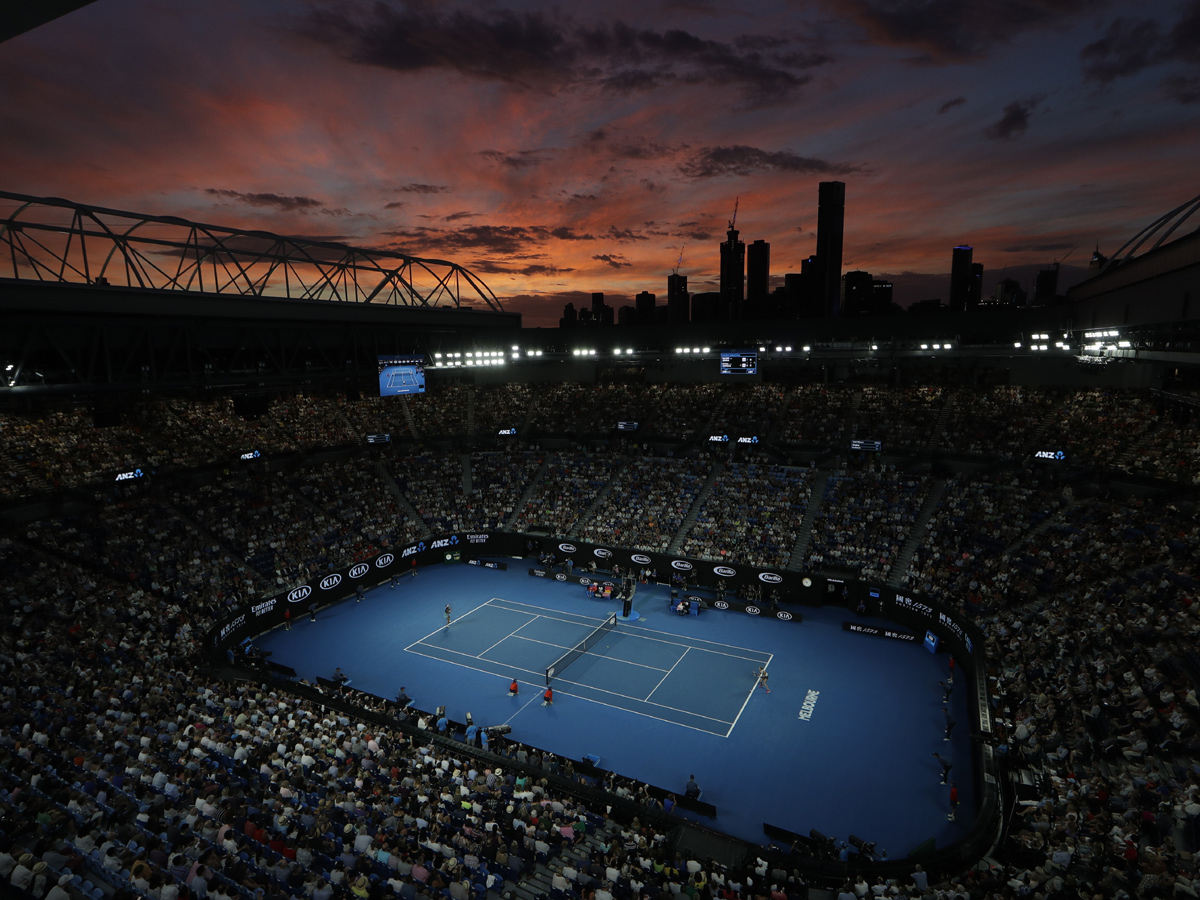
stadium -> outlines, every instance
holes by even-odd
[[[1200,237],[1188,222],[1195,200],[1165,215],[1058,305],[942,316],[551,330],[524,329],[477,277],[449,261],[396,258],[165,219],[147,247],[131,213],[8,194],[18,210],[0,221],[3,391],[4,725],[2,850],[15,896],[42,896],[55,883],[70,896],[590,898],[924,894],[932,884],[946,896],[1189,893],[1200,815],[1196,634],[1197,318]],[[263,291],[286,268],[291,291]]]

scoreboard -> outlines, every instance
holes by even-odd
[[[752,375],[757,374],[758,355],[756,351],[750,350],[722,350],[720,357],[720,374],[725,375]]]

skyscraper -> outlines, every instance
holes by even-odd
[[[869,272],[858,270],[845,273],[843,280],[843,289],[840,308],[842,314],[847,316],[870,315],[873,311],[873,278]]]
[[[687,323],[689,318],[689,301],[686,275],[682,275],[676,272],[668,276],[667,301],[669,323],[674,324]]]
[[[727,240],[720,245],[720,291],[723,309],[728,311],[734,318],[744,298],[745,243],[739,239],[739,232],[731,220],[727,234]]]
[[[635,297],[636,320],[638,324],[653,324],[655,316],[656,295],[647,291],[643,291],[638,293]]]
[[[838,315],[841,290],[845,194],[845,183],[833,181],[819,183],[816,261],[817,265],[815,271],[817,286],[816,293],[820,300],[824,316],[831,317]]]
[[[973,291],[972,286],[972,265],[973,247],[965,245],[953,247],[951,277],[949,299],[949,310],[953,313],[962,313],[971,305]]]
[[[770,255],[770,244],[764,240],[760,239],[750,244],[747,248],[747,266],[746,295],[749,300],[764,300],[769,293]]]

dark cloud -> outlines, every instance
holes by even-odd
[[[825,160],[801,156],[790,151],[768,151],[744,145],[723,146],[701,149],[679,164],[679,171],[687,177],[697,179],[721,176],[746,176],[766,171],[830,175],[843,175],[858,171],[858,167],[832,163]]]
[[[685,238],[696,241],[706,241],[712,239],[712,233],[700,230],[690,230],[692,231],[677,232],[676,236]]]
[[[403,208],[406,204],[402,201],[393,201],[385,204],[384,209],[396,209]]]
[[[1026,100],[1011,103],[1004,107],[1002,116],[998,121],[982,130],[987,138],[994,140],[1012,140],[1022,135],[1027,130],[1030,115],[1042,100],[1038,96]]]
[[[1057,251],[1070,250],[1078,246],[1078,242],[1068,241],[1054,241],[1052,242],[1032,242],[1003,247],[1001,251],[1011,253],[1052,253]]]
[[[568,193],[564,191],[567,201],[573,203],[590,203],[599,200],[598,195],[594,194],[574,193]]]
[[[600,255],[594,255],[592,259],[603,263],[615,269],[627,268],[632,267],[632,263],[628,262],[623,255],[615,254],[602,254]]]
[[[449,193],[451,189],[447,186],[418,183],[410,183],[410,184],[396,188],[396,192],[405,193],[430,194]]]
[[[606,236],[615,240],[624,242],[633,241],[643,241],[650,239],[646,236],[628,228],[619,229],[615,226],[610,226]]]
[[[435,248],[439,252],[476,251],[511,258],[531,258],[529,253],[545,242],[553,240],[574,241],[594,240],[594,235],[578,232],[568,227],[483,225],[479,224],[450,229],[421,226],[414,228],[384,232],[387,236],[398,239],[392,249],[409,248],[402,251],[420,255],[431,252],[428,248]]]
[[[576,270],[571,267],[560,267],[543,264],[532,264],[516,267],[507,265],[503,262],[488,260],[474,260],[470,267],[472,271],[483,274],[508,274],[528,276],[553,276],[570,273]]]
[[[1116,18],[1102,38],[1084,47],[1080,54],[1084,77],[1105,85],[1120,78],[1135,75],[1154,66],[1165,65],[1173,68],[1163,80],[1162,85],[1168,97],[1181,103],[1190,104],[1200,101],[1200,0],[1189,0],[1179,18],[1166,32],[1156,20]]]
[[[1123,18],[1118,18],[1112,22],[1103,38],[1083,48],[1080,55],[1083,62],[1083,71],[1086,78],[1103,83],[1108,83],[1118,78],[1134,74],[1159,61],[1165,48],[1164,36],[1158,23],[1152,20],[1131,21]]]
[[[1045,29],[1093,11],[1108,0],[825,0],[826,4],[838,15],[848,14],[867,32],[869,39],[876,43],[913,49],[918,55],[911,61],[926,64],[945,64],[983,57],[995,47],[1006,43],[1022,32]]]
[[[942,115],[956,107],[966,103],[966,97],[959,96],[945,102],[938,108],[938,115]]]
[[[828,53],[808,47],[793,48],[793,39],[776,36],[749,35],[727,42],[704,39],[681,29],[658,30],[634,28],[622,22],[583,27],[564,14],[530,11],[461,9],[448,11],[443,4],[413,2],[377,3],[367,8],[328,3],[309,14],[301,30],[310,38],[333,48],[352,61],[402,72],[441,69],[476,78],[506,82],[527,88],[550,91],[592,84],[623,93],[648,90],[670,82],[735,87],[753,104],[769,103],[792,93],[810,80],[809,70],[832,61]]]
[[[464,220],[471,218],[479,217],[480,214],[473,213],[468,211],[458,211],[453,213],[448,214],[443,217],[443,221],[451,222]]]
[[[271,208],[287,211],[307,211],[320,208],[324,206],[322,202],[311,197],[281,195],[273,193],[249,193],[225,189],[207,188],[205,194],[239,202],[258,208]]]
[[[537,166],[548,160],[543,150],[524,150],[508,153],[492,149],[479,151],[479,155],[492,162],[505,167],[516,169],[522,169]]]

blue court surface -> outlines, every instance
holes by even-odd
[[[469,710],[478,725],[511,725],[510,738],[568,757],[599,756],[603,768],[680,792],[692,773],[720,815],[698,822],[762,845],[764,822],[806,835],[813,828],[841,840],[853,833],[900,858],[931,836],[940,847],[963,836],[972,823],[973,796],[967,729],[966,684],[956,684],[949,708],[959,724],[947,742],[940,681],[948,675],[948,658],[920,646],[842,631],[845,610],[799,608],[804,621],[794,624],[713,609],[685,617],[671,612],[667,588],[639,586],[633,605],[641,618],[618,622],[581,655],[562,666],[559,661],[617,611],[614,601],[590,598],[582,587],[528,576],[520,561],[506,572],[464,565],[429,567],[393,588],[385,585],[319,613],[315,624],[301,616],[290,632],[277,629],[256,642],[303,677],[329,676],[339,665],[359,688],[391,699],[402,685],[424,710],[445,704],[452,719],[462,721]],[[961,800],[956,822],[947,821],[948,793],[935,752],[952,762]],[[553,706],[542,706],[547,669],[555,665]],[[760,665],[770,672],[770,693],[755,684]],[[521,683],[518,695],[508,696],[513,677]],[[444,606],[451,605],[452,624],[445,623]]]

